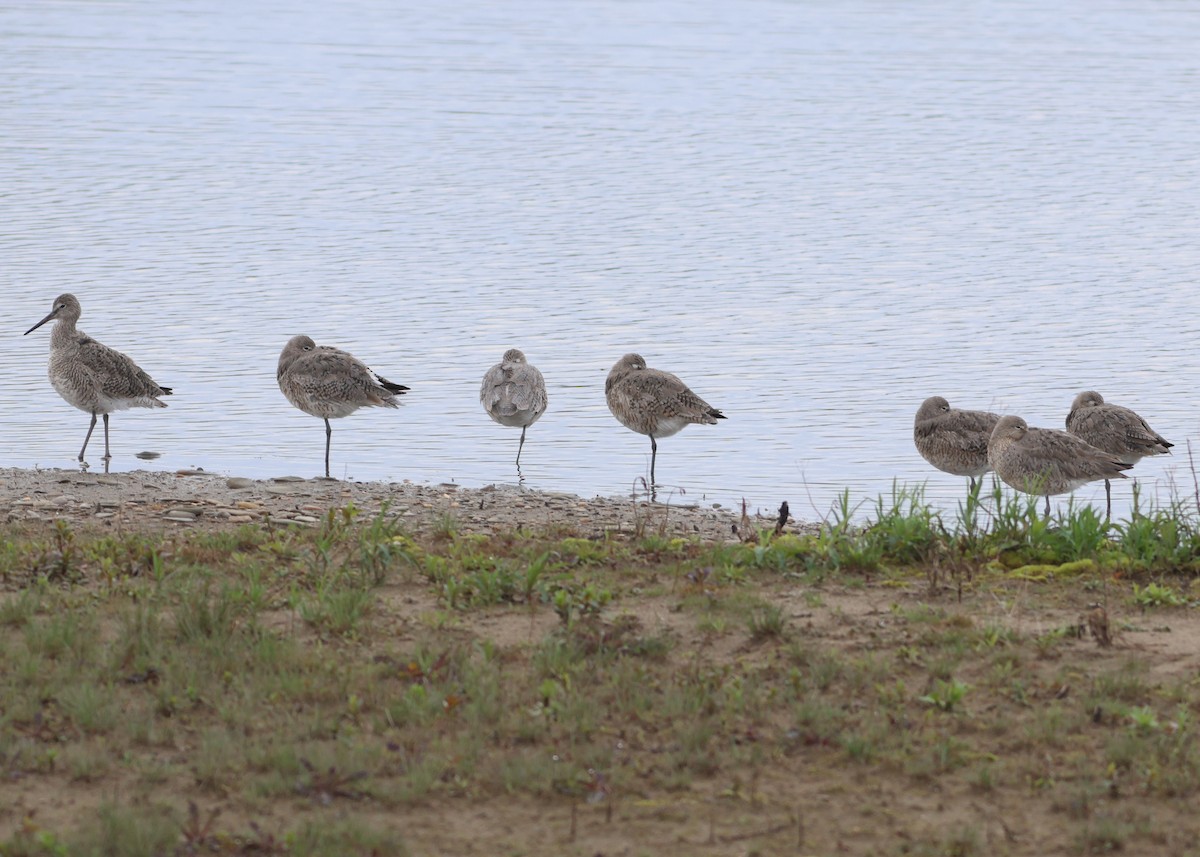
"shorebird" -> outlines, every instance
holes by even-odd
[[[519,475],[519,461],[527,427],[535,423],[546,410],[547,400],[544,378],[537,368],[528,363],[522,351],[514,348],[504,352],[501,362],[493,366],[484,376],[480,390],[480,401],[488,415],[499,424],[507,426],[518,426],[522,428],[516,461]]]
[[[670,436],[692,423],[715,424],[718,419],[725,419],[724,414],[701,399],[675,375],[665,371],[647,368],[646,362],[640,355],[631,353],[624,356],[614,365],[607,378],[605,388],[607,404],[614,417],[627,428],[650,437],[652,450],[650,477],[652,499],[655,493],[655,466],[658,438]]]
[[[1146,456],[1169,454],[1173,445],[1152,429],[1140,415],[1127,408],[1106,403],[1098,392],[1086,391],[1076,396],[1066,419],[1067,432],[1114,456],[1132,466]],[[1111,481],[1105,478],[1107,508],[1106,518],[1111,515]]]
[[[326,436],[325,455],[325,477],[330,478],[330,458],[331,428],[329,419],[344,417],[365,406],[399,407],[396,398],[408,391],[408,387],[387,381],[349,353],[330,346],[317,346],[309,336],[299,335],[291,338],[280,355],[277,372],[277,384],[290,403],[304,412],[324,419]]]
[[[943,397],[935,396],[924,400],[914,419],[914,443],[921,456],[939,470],[955,475],[969,477],[971,490],[975,489],[976,479],[991,469],[987,457],[988,442],[999,416],[991,412],[953,409]]]
[[[55,298],[50,314],[26,331],[25,336],[50,321],[56,321],[51,335],[48,373],[51,384],[63,399],[72,406],[91,414],[91,422],[77,460],[86,471],[85,452],[99,414],[103,417],[105,444],[104,464],[106,473],[111,457],[109,442],[109,414],[113,411],[136,407],[159,408],[167,406],[158,397],[172,394],[172,389],[160,386],[129,357],[98,342],[75,328],[81,314],[81,305],[75,296],[68,293]]]
[[[1132,466],[1072,435],[1062,431],[1028,427],[1026,421],[1017,416],[1003,416],[997,423],[989,440],[988,456],[991,466],[1005,483],[1025,493],[1046,496],[1045,512],[1049,516],[1049,497],[1053,494],[1068,493],[1089,482],[1102,479],[1127,478],[1122,472]]]

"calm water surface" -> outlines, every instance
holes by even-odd
[[[285,403],[273,378],[280,348],[296,332],[351,350],[383,375],[414,388],[400,411],[365,410],[334,424],[333,471],[342,478],[483,484],[513,481],[518,432],[490,422],[478,404],[478,380],[507,347],[520,346],[547,377],[551,410],[530,430],[522,461],[527,486],[592,496],[624,494],[649,466],[649,440],[619,427],[603,403],[604,375],[629,350],[677,374],[730,418],[662,440],[657,474],[695,500],[770,509],[786,498],[798,518],[822,515],[844,487],[857,499],[927,480],[931,498],[953,509],[964,482],[929,469],[911,446],[912,415],[925,396],[1026,416],[1031,424],[1060,427],[1073,395],[1085,388],[1137,409],[1183,453],[1136,468],[1146,488],[1194,490],[1187,449],[1199,422],[1196,282],[1200,282],[1200,51],[1200,6],[1170,2],[986,2],[955,7],[923,2],[458,2],[33,2],[0,5],[0,319],[0,465],[71,466],[89,419],[59,400],[45,378],[49,327],[22,338],[63,290],[81,297],[86,332],[128,353],[175,394],[168,410],[113,415],[114,469],[199,467],[233,475],[320,474],[324,427]],[[149,465],[133,457],[144,449],[163,453]],[[1103,501],[1103,485],[1077,495]]]

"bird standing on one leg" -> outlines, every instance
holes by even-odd
[[[914,419],[914,443],[921,456],[939,470],[955,475],[969,477],[971,490],[975,489],[976,479],[991,470],[987,457],[988,442],[999,416],[990,412],[953,409],[943,397],[935,396],[924,400]]]
[[[1089,482],[1102,479],[1127,478],[1122,472],[1132,466],[1068,433],[1052,429],[1030,428],[1019,416],[1003,416],[997,423],[990,440],[988,455],[992,467],[1004,482],[1024,493],[1045,496],[1045,514],[1049,515],[1050,508],[1049,497],[1053,494],[1068,493]]]
[[[51,321],[56,321],[51,336],[48,374],[52,385],[62,398],[73,406],[91,414],[91,422],[78,458],[81,465],[86,470],[85,452],[99,415],[103,417],[105,444],[104,465],[107,473],[111,456],[109,438],[109,415],[112,411],[138,407],[158,408],[167,406],[158,397],[172,394],[172,389],[160,386],[129,357],[98,342],[75,328],[81,314],[81,305],[75,296],[68,293],[56,298],[50,313],[27,331],[25,335]]]
[[[605,388],[608,407],[616,419],[629,429],[650,436],[652,451],[650,477],[651,497],[655,498],[655,467],[658,438],[670,436],[692,423],[713,424],[726,417],[721,411],[711,406],[692,391],[676,376],[668,372],[647,368],[645,361],[640,355],[631,353],[624,356],[614,365],[607,378]]]
[[[1130,409],[1106,403],[1098,392],[1086,391],[1076,395],[1066,419],[1067,431],[1097,448],[1114,455],[1122,461],[1132,466],[1144,457],[1169,453],[1173,445],[1152,429],[1142,417]],[[1105,478],[1106,500],[1107,504],[1106,519],[1111,516],[1111,481]]]
[[[330,346],[317,346],[309,336],[299,335],[290,339],[280,355],[277,372],[278,385],[289,402],[300,410],[324,420],[326,432],[325,459],[325,477],[330,479],[330,450],[332,429],[328,419],[344,417],[365,406],[399,407],[396,398],[408,391],[408,387],[387,381],[349,353]]]
[[[497,423],[507,426],[518,426],[522,429],[516,461],[519,477],[520,473],[519,463],[527,427],[536,422],[545,411],[548,403],[544,379],[540,371],[529,363],[521,350],[513,348],[504,353],[501,362],[493,366],[484,376],[480,391],[480,401],[488,415]]]

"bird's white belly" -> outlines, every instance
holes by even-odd
[[[513,427],[526,427],[531,424],[541,415],[536,412],[531,410],[516,410],[511,413],[505,413],[493,412],[492,415],[495,420],[502,425]]]
[[[88,413],[105,414],[137,406],[144,407],[153,407],[157,404],[151,397],[114,397],[79,383],[70,377],[50,375],[50,379],[53,387],[67,403]]]
[[[691,423],[692,421],[682,417],[673,417],[669,418],[661,418],[657,420],[653,436],[657,438],[670,436],[678,432]]]

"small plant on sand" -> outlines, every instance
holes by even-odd
[[[1148,706],[1141,706],[1130,709],[1128,713],[1131,728],[1142,735],[1157,731],[1161,728],[1154,709]]]
[[[787,617],[783,608],[772,604],[767,604],[752,610],[747,620],[749,633],[752,639],[756,641],[761,641],[769,639],[782,639],[786,634]]]
[[[894,482],[889,502],[882,495],[877,499],[875,520],[868,524],[866,532],[890,562],[901,564],[914,564],[926,560],[938,547],[943,526],[937,512],[925,501],[923,488],[905,488]]]
[[[1142,609],[1181,606],[1186,604],[1187,600],[1170,588],[1151,581],[1143,587],[1133,584],[1133,603]]]
[[[945,712],[951,712],[959,708],[969,689],[968,685],[953,679],[948,681],[938,679],[929,693],[920,697],[919,701]]]

